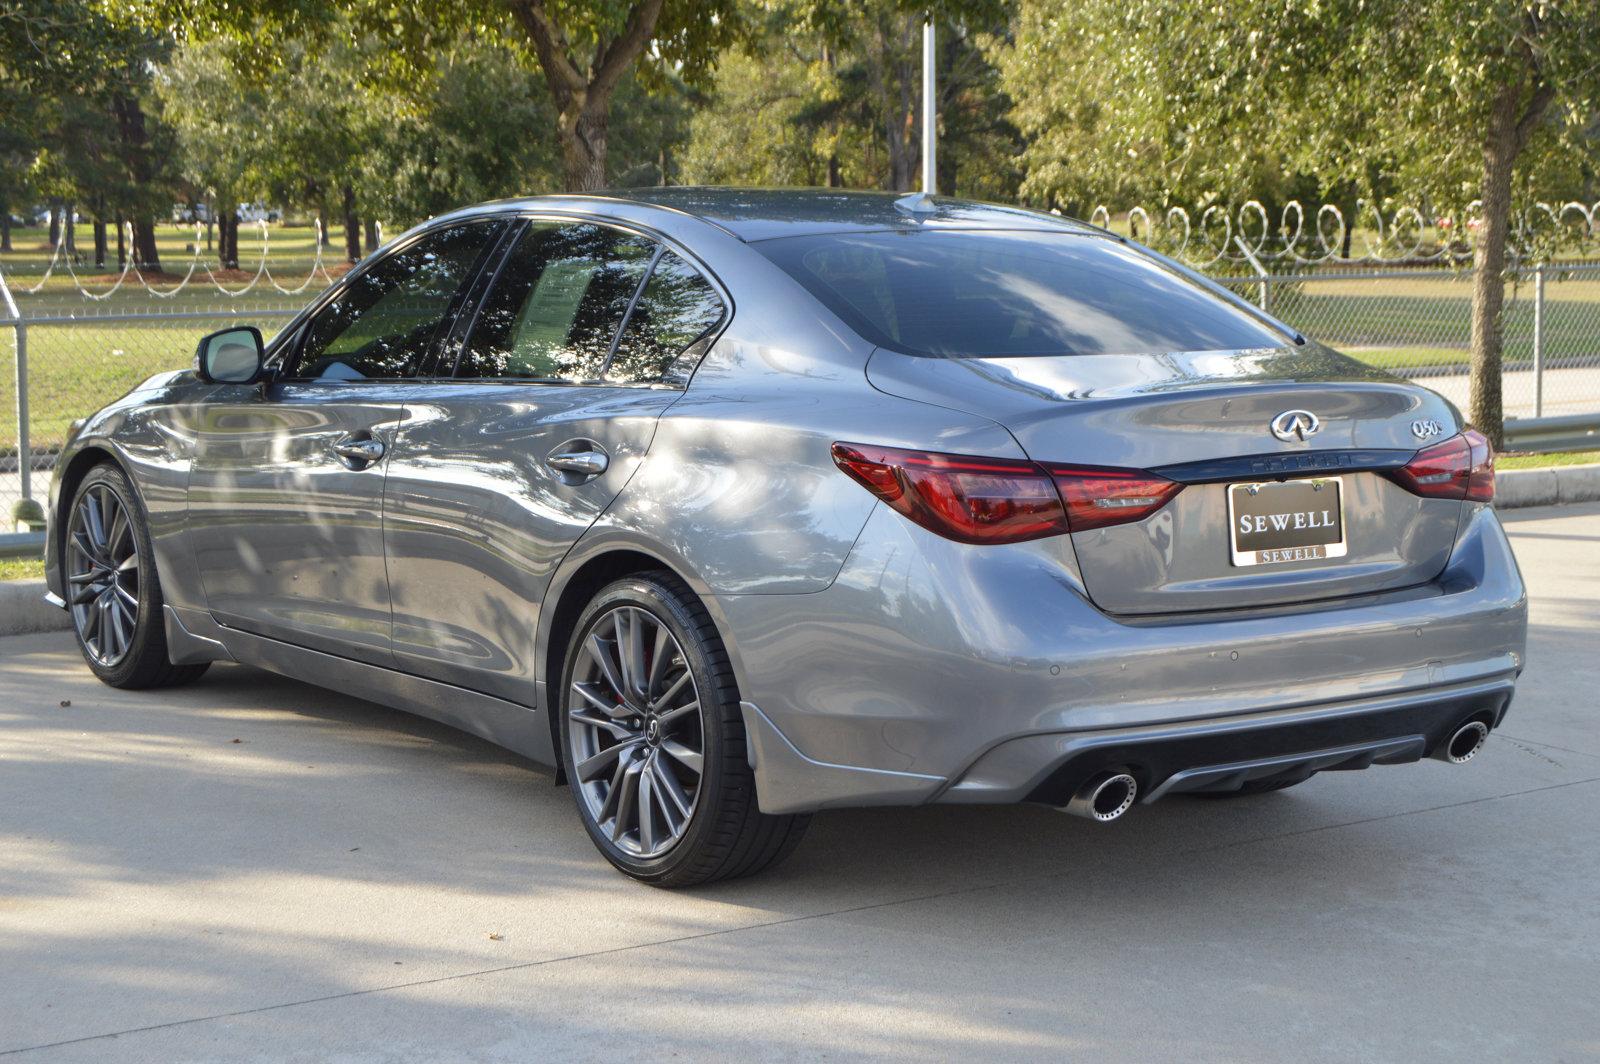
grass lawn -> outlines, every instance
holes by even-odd
[[[1500,470],[1542,468],[1557,466],[1600,463],[1600,450],[1542,453],[1509,453],[1497,455],[1495,459],[1495,467]]]
[[[42,579],[44,574],[43,558],[0,558],[0,581],[11,580],[36,579]]]

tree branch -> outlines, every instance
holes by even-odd
[[[512,0],[510,7],[514,16],[532,42],[541,67],[559,108],[564,111],[573,98],[583,94],[587,86],[585,77],[572,62],[564,32],[550,20],[544,6],[544,0]]]
[[[663,4],[663,0],[640,0],[632,9],[622,32],[609,43],[602,43],[598,49],[594,71],[589,87],[594,97],[607,99],[630,65],[643,51],[654,32]]]

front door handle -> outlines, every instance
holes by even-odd
[[[381,459],[385,451],[385,447],[381,440],[369,437],[344,437],[333,445],[333,451],[349,468],[358,470],[364,468]]]
[[[608,468],[609,459],[606,453],[596,450],[584,450],[552,453],[546,457],[545,462],[548,467],[559,472],[586,478],[598,476]]]

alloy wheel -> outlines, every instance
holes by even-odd
[[[66,567],[70,609],[79,636],[90,657],[100,666],[113,667],[126,657],[135,637],[139,608],[139,553],[131,515],[125,502],[105,483],[94,483],[82,494],[74,509],[66,540]]]
[[[700,795],[704,764],[704,735],[699,693],[681,645],[664,623],[644,608],[622,604],[600,615],[587,629],[570,678],[567,714],[574,782],[594,823],[622,851],[636,858],[655,858],[671,849],[687,831]]]

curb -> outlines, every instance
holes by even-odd
[[[14,581],[0,581],[0,637],[71,629],[70,614],[45,602],[46,587],[43,580],[18,580]]]
[[[1496,471],[1494,507],[1501,510],[1535,506],[1566,504],[1600,500],[1600,463],[1535,469]]]

